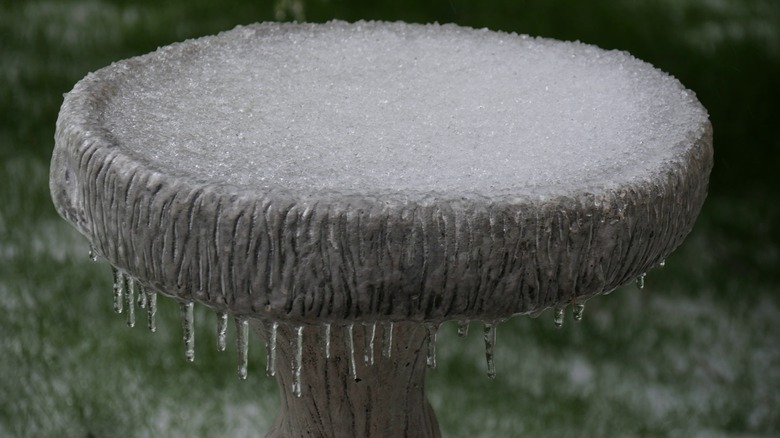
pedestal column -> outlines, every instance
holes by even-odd
[[[426,329],[421,323],[396,323],[392,325],[392,342],[387,350],[386,324],[372,325],[354,324],[351,333],[347,326],[332,325],[330,331],[330,356],[326,354],[326,332],[323,326],[303,326],[301,349],[300,378],[296,379],[296,357],[298,346],[298,327],[279,323],[276,336],[275,374],[281,393],[281,408],[269,437],[440,437],[436,416],[424,393],[428,340]],[[270,336],[270,325],[259,321],[252,321],[253,328],[268,343]],[[295,394],[295,381],[300,381],[300,397]],[[373,348],[370,344],[372,330],[374,334]],[[350,337],[354,349],[350,349]]]

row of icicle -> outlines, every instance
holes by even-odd
[[[128,326],[135,327],[135,306],[146,310],[148,330],[156,332],[157,293],[138,284],[128,275],[112,266],[114,278],[113,285],[113,307],[115,312],[121,314],[125,310]],[[238,360],[238,377],[243,380],[247,378],[248,362],[248,319],[244,317],[235,317]],[[194,301],[180,302],[180,314],[183,328],[186,359],[191,362],[195,359],[194,338]],[[297,397],[301,396],[302,387],[301,378],[304,325],[295,326],[295,335],[292,391]],[[483,322],[483,330],[488,377],[492,379],[496,376],[494,356],[494,349],[496,341],[496,327],[500,321]],[[274,321],[268,325],[269,334],[266,346],[267,357],[266,374],[271,377],[275,376],[276,350],[279,321]],[[365,365],[373,365],[377,322],[364,322],[365,338],[364,361]],[[439,323],[427,322],[425,326],[428,342],[426,365],[431,368],[436,368],[436,340]],[[354,333],[354,323],[349,323],[342,327],[345,331],[345,345],[349,354],[349,371],[352,378],[358,380],[355,356]],[[382,321],[382,354],[386,359],[391,357],[393,337],[393,321]],[[225,351],[228,316],[227,312],[217,312],[217,351]],[[323,323],[321,327],[324,355],[328,360],[331,356],[331,341],[332,323]],[[553,320],[555,327],[562,327],[564,319],[564,307],[555,307]],[[579,322],[582,318],[585,306],[584,302],[575,302],[573,308],[573,319]],[[459,320],[457,333],[461,337],[467,336],[470,320]],[[641,274],[636,281],[636,287],[643,290],[645,274]],[[92,261],[97,261],[97,255],[94,249],[90,249],[89,256]],[[664,267],[664,261],[658,265]]]

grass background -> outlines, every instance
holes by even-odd
[[[215,353],[213,319],[204,309],[196,309],[198,361],[185,363],[176,306],[161,299],[157,334],[129,328],[112,312],[109,265],[87,261],[87,242],[54,213],[48,193],[48,171],[55,121],[62,97],[81,77],[115,60],[152,51],[155,47],[257,21],[286,20],[372,19],[454,23],[590,43],[628,51],[677,77],[696,93],[709,112],[715,131],[716,160],[709,198],[693,233],[662,270],[650,272],[643,292],[629,287],[590,302],[583,321],[554,330],[549,312],[538,319],[516,318],[499,327],[498,379],[485,379],[481,340],[476,326],[467,339],[457,339],[453,325],[441,327],[437,368],[428,374],[428,391],[446,437],[544,436],[549,437],[775,437],[780,435],[780,203],[778,197],[780,153],[780,6],[775,0],[429,1],[286,0],[270,2],[186,0],[156,1],[88,0],[0,1],[0,437],[195,436],[258,436],[275,416],[278,399],[276,384],[263,375],[264,349],[256,340],[250,348],[250,379],[243,383],[236,380],[234,351]]]

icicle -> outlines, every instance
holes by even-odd
[[[457,332],[459,337],[466,337],[468,333],[469,327],[469,321],[467,320],[462,320],[458,321],[458,328]]]
[[[127,311],[127,325],[131,328],[135,326],[135,287],[133,279],[129,275],[124,275],[124,280],[125,300]]]
[[[642,273],[636,280],[636,287],[640,290],[642,290],[644,288],[645,282],[645,278],[646,274],[644,273]]]
[[[382,353],[385,358],[390,358],[392,354],[393,334],[393,321],[385,321],[382,323],[383,327],[383,339],[382,343],[383,351]]]
[[[365,344],[364,349],[364,363],[367,365],[374,365],[374,342],[376,331],[376,322],[372,323],[367,323],[363,322],[364,332],[364,340]]]
[[[180,303],[180,314],[182,321],[184,336],[186,361],[193,362],[195,357],[194,342],[194,303],[190,301],[186,302]]]
[[[301,397],[301,379],[302,361],[303,339],[303,334],[304,326],[298,326],[296,329],[296,347],[293,368],[293,379],[292,388],[293,394],[297,397]]]
[[[116,314],[121,314],[123,310],[124,280],[124,276],[121,271],[112,266],[113,276],[113,290],[114,296],[113,307]]]
[[[152,332],[156,332],[156,323],[157,301],[157,295],[155,291],[149,290],[142,291],[146,294],[147,308],[147,323],[148,329]]]
[[[484,331],[485,351],[487,367],[487,376],[492,379],[496,377],[496,374],[494,358],[494,351],[496,340],[496,328],[497,324],[494,322],[484,322]]]
[[[136,285],[138,289],[137,296],[137,304],[139,308],[144,309],[146,308],[147,304],[147,296],[141,284],[140,283]]]
[[[323,341],[324,349],[324,354],[326,359],[330,359],[331,355],[331,323],[324,323],[322,326],[324,343]]]
[[[349,324],[345,326],[346,335],[345,340],[346,347],[349,357],[349,369],[351,377],[357,381],[358,380],[355,359],[355,352],[353,332],[353,324]]]
[[[425,326],[427,332],[428,342],[428,349],[426,363],[429,368],[436,368],[436,340],[438,327],[438,323],[426,323]]]
[[[238,362],[237,370],[239,379],[246,380],[248,367],[248,320],[244,318],[235,317],[236,331],[236,335]],[[224,329],[221,333],[223,344],[224,342]],[[227,315],[221,312],[218,321],[222,320],[221,315]],[[224,347],[223,349],[219,351],[224,351]]]
[[[554,311],[554,317],[553,321],[556,328],[560,328],[563,326],[564,322],[564,308],[562,307],[556,307]]]
[[[92,262],[96,262],[98,258],[96,251],[94,246],[90,243],[89,248],[88,256],[89,258]]]
[[[226,351],[226,342],[227,322],[228,316],[227,312],[217,312],[217,350],[221,352]]]
[[[576,321],[582,321],[585,305],[584,301],[579,303],[575,303],[573,309],[573,319]]]
[[[271,377],[275,376],[275,368],[276,348],[278,329],[279,323],[276,321],[274,321],[271,326],[268,343],[266,347],[267,353],[266,374]]]

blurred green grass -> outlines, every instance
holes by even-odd
[[[715,131],[716,162],[710,196],[694,232],[662,270],[652,271],[642,292],[627,288],[590,302],[583,321],[555,331],[547,313],[539,319],[516,318],[499,327],[498,379],[484,379],[484,359],[477,325],[467,339],[456,339],[453,326],[445,325],[440,332],[439,368],[429,373],[428,391],[446,437],[505,436],[638,436],[767,437],[780,435],[780,208],[777,195],[780,142],[780,5],[773,0],[496,1],[370,2],[328,0],[260,2],[155,1],[2,1],[0,8],[0,326],[0,436],[251,436],[268,429],[279,403],[274,381],[263,376],[264,350],[258,341],[251,346],[249,382],[236,380],[234,352],[215,353],[212,317],[203,309],[198,310],[197,362],[184,362],[177,310],[170,300],[160,300],[159,333],[129,328],[111,311],[110,270],[104,262],[88,262],[86,242],[54,213],[48,193],[48,169],[56,117],[63,94],[87,73],[115,61],[183,39],[215,33],[241,24],[278,19],[304,19],[309,21],[375,19],[425,22],[438,21],[580,41],[628,51],[679,78],[708,108]]]

